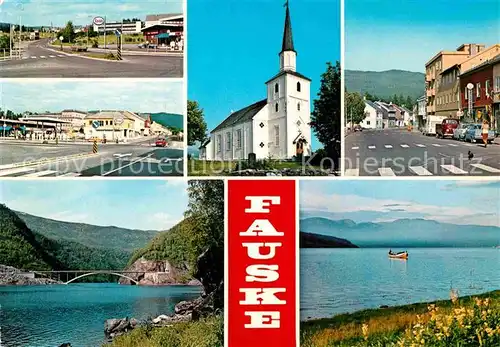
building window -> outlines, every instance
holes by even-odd
[[[301,107],[301,105],[299,101],[297,104],[297,110],[300,111]]]
[[[485,85],[485,92],[487,97],[489,97],[490,89],[490,81],[488,80],[486,80]]]
[[[274,128],[275,132],[275,145],[278,146],[279,146],[279,127],[277,124]]]
[[[231,149],[231,134],[232,133],[228,132],[226,134],[226,151],[230,151]]]
[[[221,135],[217,135],[217,144],[216,142],[217,148],[217,152],[220,153],[221,151]]]
[[[238,129],[237,132],[237,148],[240,149],[241,149],[242,145],[242,133],[241,129]]]
[[[480,98],[481,94],[481,83],[479,82],[480,83],[476,83],[476,97],[479,98]]]
[[[301,86],[300,82],[297,82],[297,92],[301,92]]]
[[[367,125],[370,125],[370,121],[366,121]]]
[[[495,92],[496,92],[500,91],[500,76],[495,76],[494,87]]]
[[[279,107],[277,102],[275,105],[275,112],[278,112],[279,111]]]
[[[276,83],[274,88],[274,92],[277,93],[279,92],[279,87],[278,83]]]

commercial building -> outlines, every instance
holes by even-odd
[[[26,116],[17,120],[5,119],[0,119],[0,123],[3,125],[0,130],[1,136],[13,136],[17,138],[23,137],[29,140],[45,140],[58,138],[59,139],[67,139],[67,134],[63,129],[67,128],[69,125],[67,121],[62,120],[52,117],[41,115],[37,117]]]
[[[88,114],[85,118],[84,133],[86,139],[96,138],[100,140],[119,141],[127,141],[127,139],[132,139],[143,136],[147,136],[148,132],[145,119],[134,113],[127,111],[100,111],[100,112]]]
[[[181,14],[164,14],[162,15],[148,15],[146,18],[146,25],[141,30],[144,36],[144,40],[150,43],[162,46],[168,46],[173,42],[179,44],[177,45],[183,47],[184,37],[184,16]]]
[[[98,33],[103,34],[105,30],[108,33],[113,33],[117,29],[121,30],[122,34],[140,34],[143,27],[143,21],[134,21],[132,22],[107,22],[99,25],[93,24],[93,30]]]

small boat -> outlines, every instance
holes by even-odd
[[[403,252],[394,253],[391,251],[390,250],[388,254],[389,258],[400,259],[408,259],[408,253],[407,251]]]

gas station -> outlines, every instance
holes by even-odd
[[[0,119],[0,138],[11,138],[29,140],[40,140],[61,139],[61,137],[66,135],[62,128],[69,123],[71,126],[71,122],[48,117],[42,118],[33,118],[26,117],[16,120],[4,118]]]

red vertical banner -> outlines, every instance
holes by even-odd
[[[227,202],[227,268],[226,347],[274,347],[278,346],[291,347],[297,346],[298,318],[297,257],[296,182],[292,180],[229,180]]]

